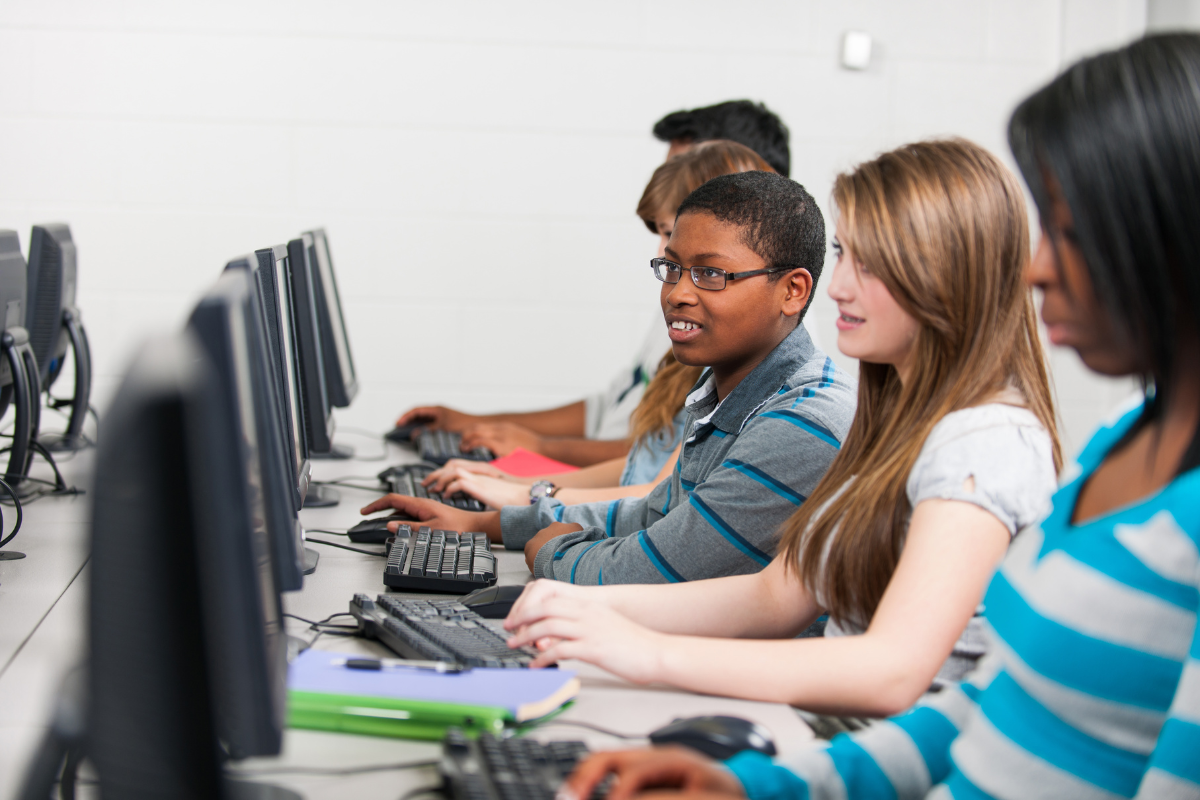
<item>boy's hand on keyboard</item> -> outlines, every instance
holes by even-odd
[[[556,800],[576,800],[590,797],[593,790],[610,774],[615,775],[615,781],[607,796],[607,800],[626,800],[635,796],[642,797],[643,790],[664,789],[680,790],[686,794],[671,793],[672,797],[744,798],[745,794],[739,781],[720,764],[694,751],[677,745],[633,750],[598,752],[582,762],[559,790]]]
[[[440,405],[414,408],[401,415],[396,422],[397,427],[408,424],[418,424],[429,430],[438,430],[461,431],[476,421],[476,416],[461,412]]]
[[[515,423],[507,422],[474,423],[463,431],[461,449],[465,452],[478,448],[488,448],[499,457],[507,455],[519,447],[539,454],[543,445],[541,436],[533,431]]]
[[[487,462],[456,458],[448,461],[441,467],[431,472],[422,482],[423,486],[439,493],[445,493],[446,486],[457,477],[457,471],[462,470],[495,478],[506,479],[512,476]]]
[[[549,666],[568,659],[576,659],[588,662],[635,683],[644,684],[658,679],[665,635],[641,626],[604,604],[575,597],[557,596],[540,603],[538,609],[526,613],[535,620],[520,626],[507,642],[510,648],[532,645],[538,649],[540,655],[529,665],[535,668]]]
[[[498,512],[475,512],[463,511],[431,499],[424,499],[396,494],[389,494],[374,501],[361,509],[359,513],[366,515],[385,510],[393,509],[436,530],[440,529],[465,532],[470,531],[481,531],[487,533],[491,541],[496,542],[500,538]],[[399,522],[388,523],[388,530],[393,532],[403,523]]]
[[[528,541],[524,548],[525,558],[528,568],[533,572],[535,560],[541,547],[551,540],[559,536],[583,530],[583,526],[576,523],[553,522]]]

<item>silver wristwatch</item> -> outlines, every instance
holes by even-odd
[[[549,481],[543,480],[538,480],[531,485],[529,490],[530,500],[530,504],[536,504],[538,500],[547,497],[552,497],[556,490],[555,484]]]

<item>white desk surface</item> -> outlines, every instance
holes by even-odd
[[[23,560],[0,562],[0,800],[15,797],[34,747],[45,729],[53,699],[64,674],[82,660],[85,626],[88,497],[45,498],[27,508],[24,529],[8,547],[28,554]],[[579,720],[633,735],[644,734],[678,717],[720,713],[758,721],[772,732],[782,753],[797,749],[812,739],[812,734],[789,706],[699,695],[662,686],[640,687],[584,663],[568,662],[561,666],[578,671],[584,687],[574,705],[558,718],[530,734],[539,739],[583,739],[594,749],[637,745],[557,721]],[[441,744],[435,743],[288,729],[280,757],[252,759],[233,766],[233,771],[340,768],[437,759]],[[303,591],[283,595],[286,611],[311,620],[346,610],[355,592],[382,593],[382,560],[339,549],[312,544],[321,554],[317,572],[307,577]],[[396,798],[407,791],[439,782],[434,768],[341,776],[281,772],[260,779],[297,790],[307,797]],[[301,518],[306,528],[345,529],[361,519],[357,509],[378,494],[340,486],[343,501],[335,508],[303,510]],[[313,479],[327,480],[348,476],[371,477],[388,464],[414,460],[411,453],[389,444],[387,460],[313,461]],[[316,648],[383,656],[391,654],[379,644],[361,639],[323,636]],[[496,550],[501,584],[523,583],[530,578],[521,553]],[[68,483],[87,487],[92,453],[81,454],[62,466]],[[364,458],[382,453],[378,444],[355,435],[338,438],[357,447]],[[304,624],[288,619],[289,632],[307,638],[312,636]],[[313,533],[309,536],[347,543],[344,538]]]

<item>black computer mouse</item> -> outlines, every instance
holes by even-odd
[[[397,444],[412,444],[413,436],[423,427],[419,424],[410,423],[403,425],[398,425],[392,430],[383,435],[385,439]]]
[[[773,757],[777,752],[769,732],[761,725],[741,718],[726,716],[703,716],[699,717],[677,719],[672,723],[649,734],[649,739],[654,745],[669,744],[679,744],[693,749],[718,760],[724,760],[744,750],[753,750]]]
[[[387,516],[371,518],[357,524],[347,531],[349,541],[357,543],[384,544],[389,537],[394,535],[387,530],[388,523],[395,521],[412,523],[417,521],[398,515],[394,514]]]
[[[465,596],[459,601],[469,609],[485,618],[492,619],[503,619],[507,616],[511,608],[524,590],[524,585],[496,585],[477,590]]]

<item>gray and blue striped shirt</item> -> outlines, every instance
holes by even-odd
[[[856,383],[816,348],[801,324],[719,403],[709,371],[688,398],[687,436],[675,472],[645,497],[566,506],[548,497],[529,507],[509,506],[501,511],[503,542],[509,549],[521,549],[540,530],[557,521],[579,523],[585,529],[550,540],[537,552],[534,575],[582,584],[675,582],[757,572],[767,565],[775,553],[779,526],[804,502],[828,468],[848,430],[856,405]]]

